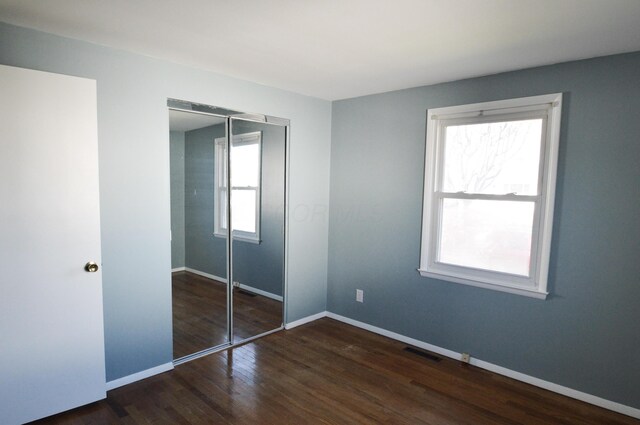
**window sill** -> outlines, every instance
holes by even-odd
[[[235,241],[240,241],[255,244],[261,244],[262,241],[259,239],[249,238],[241,236],[234,236],[233,239]],[[222,234],[214,233],[214,237],[222,238],[226,239],[227,235],[226,234]]]
[[[549,294],[548,292],[539,291],[534,289],[519,287],[508,286],[500,284],[494,284],[442,274],[430,272],[422,269],[418,269],[421,276],[441,280],[482,288],[518,295],[545,300]]]

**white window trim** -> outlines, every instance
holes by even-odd
[[[227,238],[227,230],[220,221],[220,202],[221,190],[225,191],[229,190],[220,185],[220,176],[218,172],[219,167],[219,155],[224,155],[226,148],[226,137],[215,138],[215,154],[214,161],[216,168],[214,175],[214,236],[223,238]],[[259,164],[258,176],[259,176],[258,186],[246,187],[231,187],[231,190],[251,189],[256,191],[256,214],[255,233],[236,230],[233,231],[233,239],[235,240],[258,244],[261,243],[260,235],[261,199],[261,168]],[[262,153],[262,135],[260,131],[233,136],[232,140],[234,145],[238,145],[252,143],[257,143],[259,147],[259,152]]]
[[[432,109],[428,110],[427,119],[423,208],[420,272],[422,276],[478,287],[542,299],[546,298],[548,294],[547,289],[552,233],[562,102],[562,93]],[[467,119],[477,117],[484,120],[498,119],[507,115],[514,119],[519,113],[526,117],[536,113],[546,114],[546,132],[543,136],[541,157],[539,195],[530,198],[540,198],[534,217],[530,278],[508,274],[440,263],[435,261],[436,239],[439,231],[436,189],[439,157],[442,153],[439,145],[438,132],[443,122],[462,118]],[[458,197],[464,198],[465,194],[446,194]],[[508,195],[498,195],[503,199],[511,200]]]

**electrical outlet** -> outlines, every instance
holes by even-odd
[[[364,294],[363,290],[359,289],[356,289],[356,301],[361,303],[363,302],[363,298]]]
[[[467,353],[462,353],[461,356],[460,360],[464,363],[470,363],[470,355]]]
[[[234,281],[233,284],[234,287],[240,287],[240,282],[238,281]]]

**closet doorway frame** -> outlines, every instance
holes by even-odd
[[[171,110],[212,116],[225,119],[225,135],[228,144],[233,133],[232,119],[283,127],[285,132],[285,157],[284,200],[283,213],[284,217],[282,241],[284,245],[283,266],[283,286],[282,321],[279,327],[264,332],[257,335],[234,342],[233,321],[233,245],[231,214],[231,191],[227,190],[227,217],[228,221],[227,248],[227,342],[195,352],[173,360],[173,365],[176,366],[212,354],[249,343],[257,339],[285,329],[288,309],[288,292],[289,222],[290,158],[290,120],[283,118],[261,114],[242,112],[226,108],[203,104],[172,98],[167,98],[167,111]],[[227,149],[226,161],[227,165],[227,181],[230,181],[230,149]],[[172,348],[173,346],[173,314],[172,316]]]

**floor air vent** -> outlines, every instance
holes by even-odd
[[[416,348],[407,346],[403,350],[420,356],[435,362],[439,362],[443,359],[439,357],[428,352],[417,349]]]

